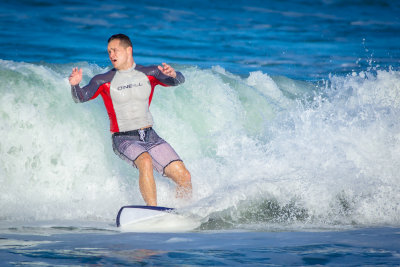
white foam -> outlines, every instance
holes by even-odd
[[[182,69],[186,79],[185,85],[167,88],[157,87],[151,107],[157,132],[172,145],[184,160],[192,175],[194,189],[192,202],[186,203],[175,199],[175,185],[169,180],[156,174],[159,205],[178,207],[189,213],[199,215],[203,223],[214,214],[231,210],[233,218],[240,215],[244,203],[261,203],[265,200],[276,201],[282,208],[295,202],[295,206],[306,211],[307,217],[305,223],[350,224],[400,224],[400,196],[399,180],[400,166],[400,127],[399,123],[400,93],[400,73],[392,70],[367,71],[344,77],[331,76],[325,87],[316,87],[310,84],[256,72],[245,78],[230,74],[220,67],[207,70],[189,67]],[[113,153],[108,128],[109,122],[101,100],[77,105],[72,101],[67,80],[71,66],[51,67],[4,61],[0,70],[1,77],[5,82],[0,85],[0,114],[2,121],[0,128],[0,183],[2,192],[0,196],[0,218],[13,220],[92,219],[113,221],[120,206],[143,203],[137,185],[137,172]],[[82,63],[86,81],[91,75],[105,71],[97,67]]]
[[[112,218],[122,202],[128,201],[129,195],[124,195],[124,190],[119,179],[119,172],[112,164],[108,155],[112,150],[108,148],[109,142],[104,130],[108,123],[101,117],[105,114],[98,114],[99,109],[93,103],[91,109],[73,102],[66,77],[42,66],[19,63],[7,62],[1,71],[4,75],[12,70],[10,75],[1,86],[2,96],[0,100],[3,120],[0,145],[2,173],[0,180],[2,191],[0,205],[0,218],[22,220],[32,220],[92,218]]]

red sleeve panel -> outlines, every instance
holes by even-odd
[[[94,99],[100,95],[102,96],[105,105],[110,121],[110,128],[112,132],[119,132],[116,115],[113,105],[110,92],[110,87],[111,81],[115,75],[116,71],[114,68],[106,73],[94,76],[89,83],[89,84],[81,88],[79,85],[71,86],[71,90],[72,96],[75,102],[80,103],[88,101]]]
[[[149,79],[151,86],[151,93],[149,99],[149,105],[151,103],[154,91],[154,89],[156,85],[169,86],[175,86],[180,84],[184,82],[185,80],[184,76],[179,72],[175,72],[177,73],[176,79],[165,75],[159,70],[157,66],[150,66],[146,67],[141,65],[136,65],[135,69],[144,73]]]

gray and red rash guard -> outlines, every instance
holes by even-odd
[[[179,85],[185,81],[184,77],[180,72],[176,72],[176,79],[165,75],[159,70],[157,66],[143,66],[134,64],[129,70],[116,70],[115,68],[105,73],[94,76],[88,84],[82,88],[78,85],[71,86],[71,90],[72,96],[75,102],[85,102],[95,98],[100,94],[102,97],[110,119],[110,132],[121,132],[139,129],[153,124],[153,119],[149,109],[153,94],[155,85],[170,86]]]

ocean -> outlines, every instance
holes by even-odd
[[[152,266],[294,266],[317,265],[340,266],[400,266],[400,21],[400,3],[396,1],[343,1],[339,0],[243,1],[132,1],[21,0],[0,2],[0,266],[7,266]],[[114,224],[120,206],[144,204],[138,188],[138,172],[113,153],[108,118],[101,98],[82,104],[74,104],[67,78],[75,66],[83,69],[83,86],[92,77],[111,68],[106,49],[108,37],[116,33],[124,33],[132,38],[134,60],[142,65],[168,63],[185,75],[185,83],[176,87],[156,87],[150,110],[155,118],[155,130],[174,147],[191,173],[194,191],[191,201],[176,200],[174,183],[156,173],[159,205],[175,208],[188,219],[196,222],[196,227],[187,231],[123,231]]]

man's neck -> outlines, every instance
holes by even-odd
[[[124,66],[120,68],[118,68],[118,70],[123,71],[128,70],[135,66],[135,63],[133,59]]]

